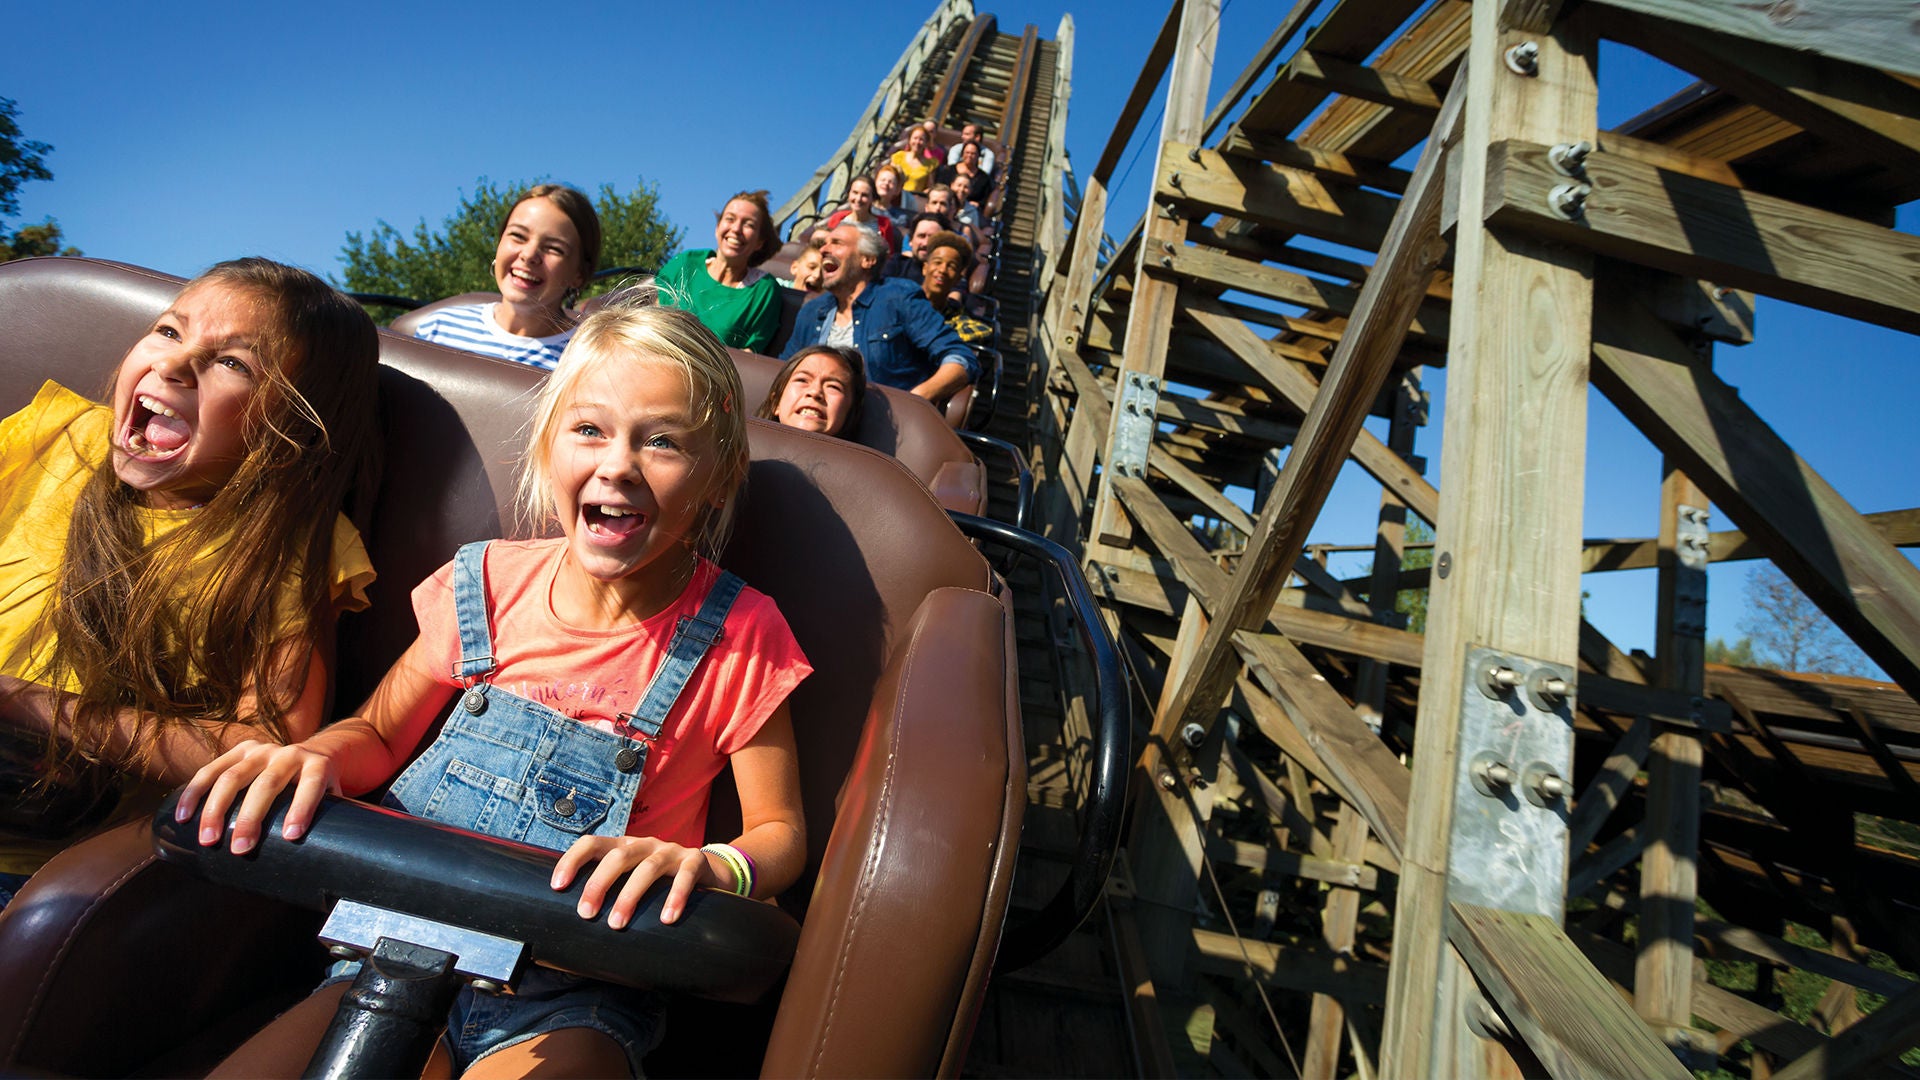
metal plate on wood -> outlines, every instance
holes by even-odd
[[[1677,506],[1675,553],[1676,562],[1673,579],[1674,601],[1673,633],[1682,636],[1704,638],[1706,626],[1707,578],[1710,550],[1709,511],[1705,508],[1682,504]]]
[[[1117,426],[1108,465],[1117,475],[1139,477],[1145,474],[1150,444],[1157,424],[1156,419],[1159,379],[1141,372],[1126,372],[1121,379],[1116,407]]]
[[[1479,906],[1561,918],[1563,913],[1573,736],[1572,715],[1576,689],[1573,668],[1473,646],[1468,652],[1461,694],[1460,738],[1449,866],[1449,899]]]

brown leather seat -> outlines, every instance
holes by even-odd
[[[844,434],[847,440],[894,457],[926,484],[944,508],[978,515],[984,513],[988,494],[985,471],[966,445],[954,434],[946,413],[936,410],[922,398],[892,387],[870,385],[858,428]],[[777,359],[731,348],[747,400],[755,411],[765,399],[782,364]]]
[[[753,461],[733,542],[722,562],[777,600],[816,670],[791,698],[809,829],[808,873],[781,901],[804,918],[803,935],[760,1066],[767,1075],[912,1075],[957,1072],[1004,920],[1025,795],[1011,611],[990,568],[899,461],[861,447],[755,420],[748,431]],[[320,959],[312,916],[204,884],[157,860],[138,822],[72,847],[39,872],[0,918],[0,1073],[177,1074],[201,1068],[314,982]],[[384,333],[381,408],[387,464],[366,539],[379,575],[369,611],[341,621],[338,701],[357,703],[414,635],[409,590],[465,541],[500,535],[536,371]],[[180,285],[166,275],[85,259],[38,259],[0,265],[0,331],[14,377],[0,387],[0,408],[19,409],[48,374],[89,391],[104,386],[120,356]],[[695,1039],[694,1063],[705,1049],[746,1040],[738,1027],[707,1029],[697,1008],[676,1016],[676,1039]],[[737,830],[737,802],[724,784],[715,790],[712,835]]]

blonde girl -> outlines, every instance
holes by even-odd
[[[715,565],[748,464],[740,383],[725,349],[691,314],[670,308],[621,304],[586,318],[540,395],[523,473],[522,502],[532,521],[559,526],[557,538],[469,546],[413,594],[422,632],[360,712],[298,745],[243,744],[199,772],[181,796],[182,822],[199,810],[201,842],[219,843],[228,809],[238,803],[232,850],[251,850],[275,795],[295,786],[284,834],[302,836],[325,792],[362,794],[390,781],[389,804],[441,821],[563,851],[552,884],[561,891],[585,875],[578,911],[624,927],[650,884],[671,880],[661,919],[675,922],[696,886],[770,897],[796,880],[806,847],[786,695],[811,670],[774,603]],[[559,1075],[607,1076],[634,1071],[657,1035],[659,1007],[651,996],[538,968],[509,996],[460,994],[442,1048],[442,1065],[463,1076],[516,1076],[560,1065]],[[344,987],[324,988],[253,1041],[225,1066],[234,1076],[292,1073],[303,1065]],[[701,846],[711,782],[730,763],[740,792],[743,832],[728,845]],[[438,736],[411,766],[402,767],[449,704],[454,705]]]

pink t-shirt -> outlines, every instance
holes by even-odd
[[[684,593],[668,608],[641,623],[604,630],[573,627],[557,618],[551,604],[551,587],[566,546],[563,537],[530,541],[495,541],[486,552],[485,573],[496,667],[489,680],[497,687],[604,730],[639,737],[617,717],[634,709],[663,658],[678,618],[694,615],[721,571],[703,558]],[[653,744],[627,832],[697,847],[703,840],[710,785],[732,753],[747,745],[796,685],[813,671],[774,602],[751,587],[743,589],[730,609],[723,632],[694,671]],[[461,685],[452,673],[460,652],[450,562],[412,592],[422,645],[439,657],[434,676],[449,686]]]

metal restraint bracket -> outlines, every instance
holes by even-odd
[[[1449,873],[1449,899],[1483,907],[1562,918],[1564,901],[1576,683],[1573,668],[1475,646],[1468,651],[1461,694],[1460,738]]]
[[[1121,379],[1116,407],[1117,425],[1108,465],[1117,476],[1145,477],[1149,449],[1156,426],[1159,378],[1139,372],[1127,372]]]

